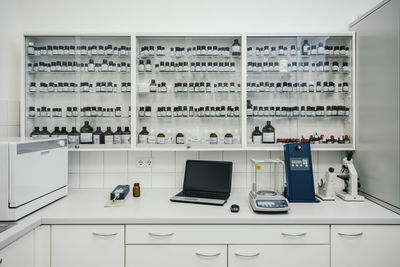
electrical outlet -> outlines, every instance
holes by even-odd
[[[151,168],[152,166],[152,159],[150,158],[137,158],[136,164],[138,168]]]

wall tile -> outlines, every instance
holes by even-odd
[[[151,182],[152,178],[151,177],[151,173],[128,173],[127,180],[129,185],[133,186],[134,183],[140,183],[140,187],[143,188],[150,188],[151,186]]]
[[[133,152],[129,151],[128,154],[128,172],[150,173],[151,173],[151,168],[138,168],[136,165],[137,162],[139,158],[151,158],[151,152],[141,152],[143,151]]]
[[[104,173],[127,173],[128,169],[127,165],[128,163],[127,156],[127,152],[111,151],[112,152],[108,151],[104,152]]]
[[[80,187],[79,182],[79,177],[80,177],[79,173],[69,173],[68,176],[68,187],[72,189],[78,188]]]
[[[7,111],[8,120],[7,124],[10,125],[15,126],[20,125],[20,106],[19,101],[9,101],[8,104],[8,113]]]
[[[80,160],[79,162],[80,153],[78,152],[74,152],[72,151],[68,153],[68,172],[71,173],[79,173],[80,169]]]
[[[167,188],[175,188],[175,173],[154,173],[153,171],[152,176],[152,182],[151,186],[154,188],[160,187]]]
[[[156,151],[157,152],[152,152],[152,162],[153,160],[152,168],[152,172],[175,172],[175,152],[169,152],[171,151],[166,152],[162,152]]]
[[[103,179],[103,173],[81,173],[80,176],[79,181],[80,179],[80,188],[103,188],[104,184]]]
[[[241,188],[246,187],[247,181],[247,173],[245,172],[234,172],[232,175],[232,188]]]
[[[223,160],[226,161],[232,161],[233,163],[233,172],[240,172],[245,173],[247,169],[246,162],[246,156],[247,158],[246,152],[242,151],[232,151],[230,152],[223,152]]]
[[[104,188],[114,188],[118,185],[126,185],[127,183],[127,173],[104,173]]]
[[[199,158],[199,152],[191,151],[187,152],[176,152],[176,164],[175,166],[176,172],[184,172],[185,170],[186,161],[189,160],[198,160]]]
[[[0,126],[0,137],[4,138],[7,137],[8,137],[8,126]]]
[[[80,152],[80,172],[83,173],[103,173],[103,152]]]
[[[20,135],[20,126],[8,126],[8,137],[19,137]]]
[[[178,188],[183,188],[184,178],[184,172],[176,172],[175,177],[175,187]]]
[[[8,125],[8,101],[6,100],[0,100],[0,126],[4,126]]]
[[[210,160],[221,161],[223,158],[222,152],[207,151],[205,152],[200,152],[200,160]]]

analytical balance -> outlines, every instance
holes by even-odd
[[[252,185],[252,189],[249,194],[250,205],[255,212],[269,213],[286,212],[290,209],[288,201],[283,195],[284,187],[284,178],[285,170],[283,161],[278,159],[273,159],[259,160],[251,159],[252,167],[252,176],[253,181]]]

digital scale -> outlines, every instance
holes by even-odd
[[[256,160],[252,159],[251,161],[253,165],[253,180],[252,189],[249,194],[249,200],[253,211],[263,213],[275,213],[286,212],[290,210],[290,207],[287,199],[283,196],[284,186],[284,162],[278,159],[272,160],[269,159],[265,160]]]

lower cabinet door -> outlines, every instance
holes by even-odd
[[[126,267],[190,267],[198,267],[202,266],[213,267],[227,267],[227,245],[126,245]]]
[[[400,225],[332,225],[331,230],[331,247],[332,267],[345,267],[349,266],[354,267],[375,267],[379,266],[390,267],[400,267]]]
[[[228,257],[229,267],[294,267],[329,267],[329,245],[228,245]]]
[[[51,266],[55,267],[124,267],[124,225],[56,225],[52,227],[52,235]]]
[[[15,241],[11,244],[4,248],[0,252],[0,267],[35,267],[35,262],[34,233],[33,231]]]

